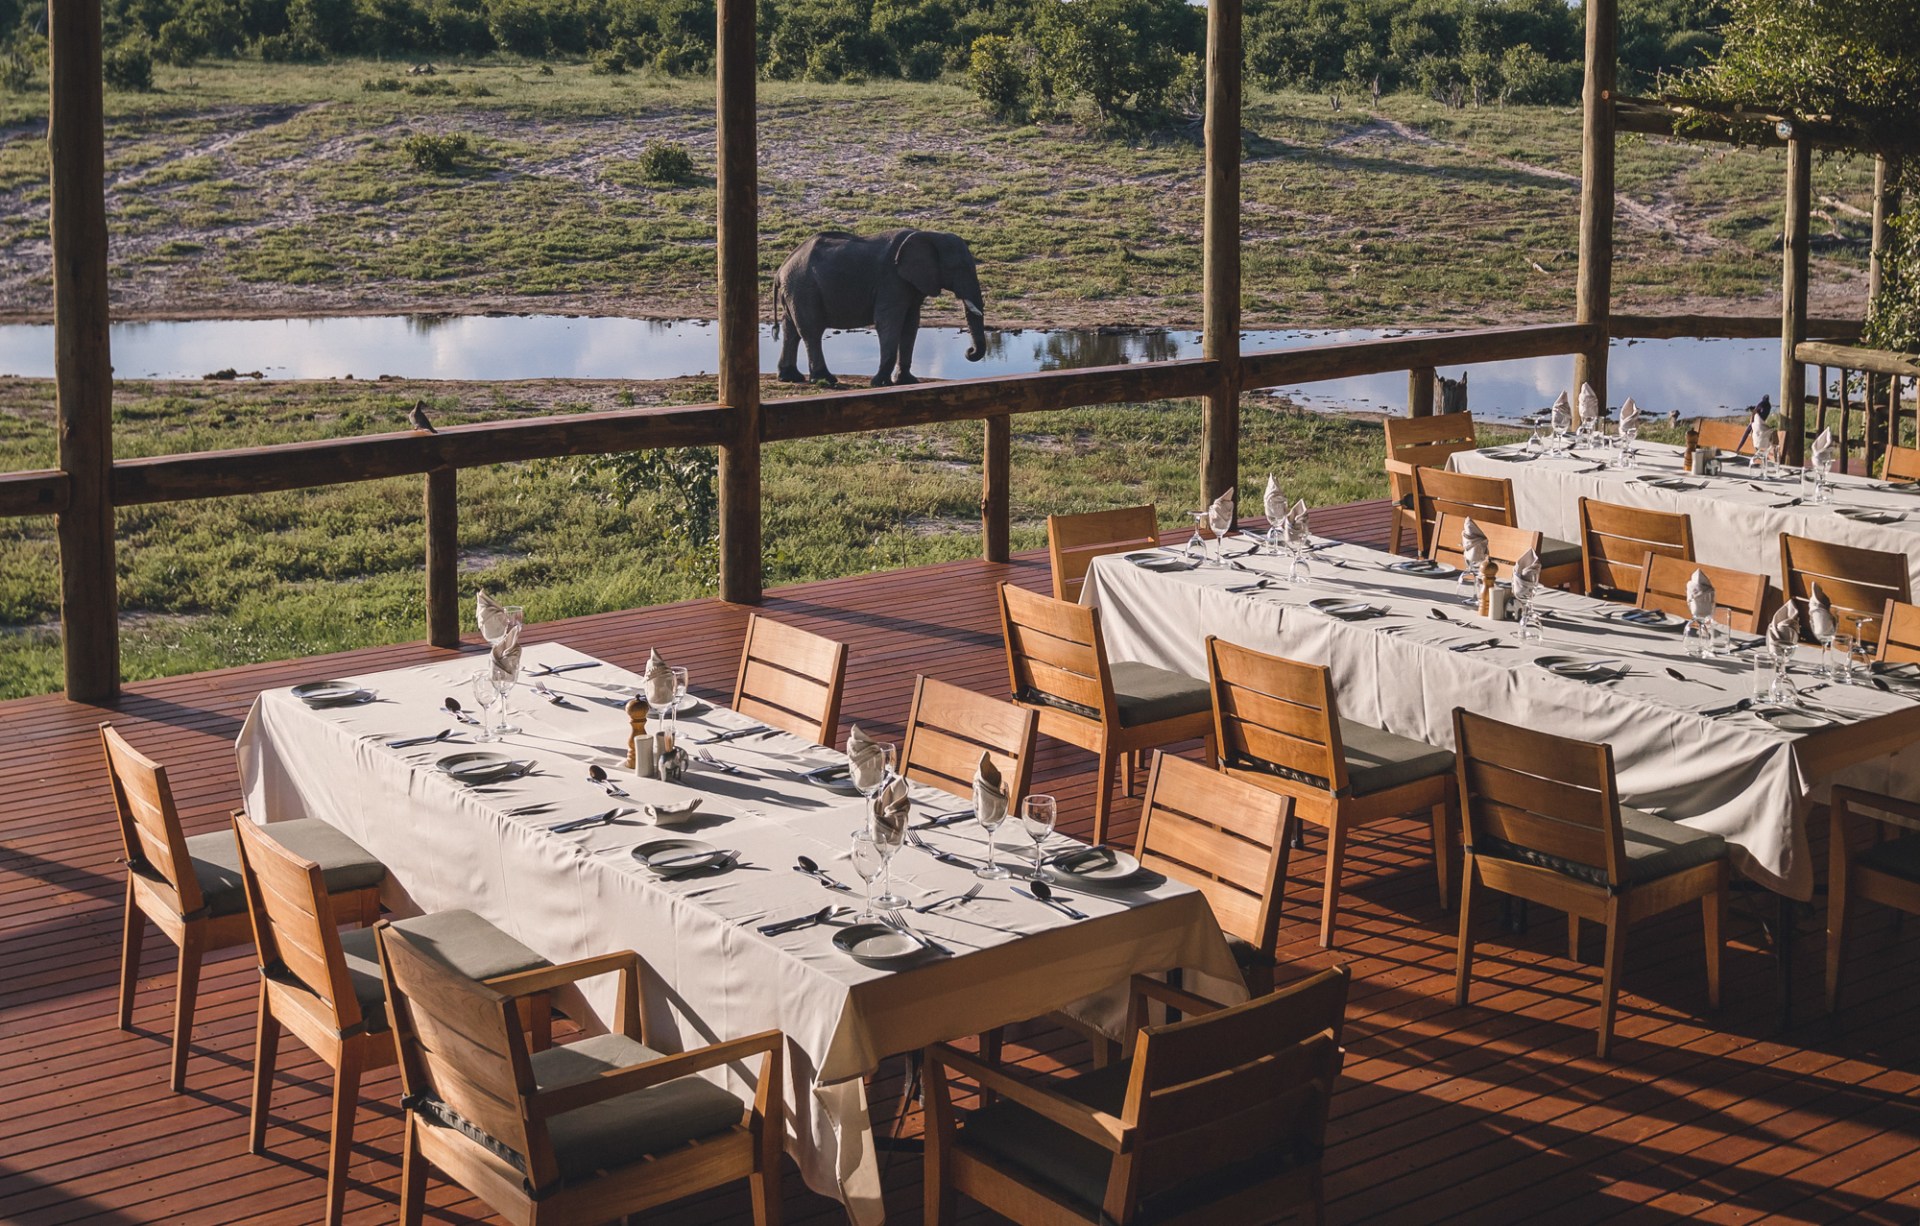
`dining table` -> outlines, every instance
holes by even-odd
[[[1915,587],[1920,591],[1920,484],[1889,482],[1858,474],[1830,474],[1826,486],[1827,500],[1817,501],[1800,468],[1777,468],[1768,476],[1745,457],[1724,455],[1720,473],[1703,477],[1685,471],[1683,448],[1665,443],[1638,442],[1629,463],[1621,464],[1618,442],[1611,446],[1580,444],[1559,448],[1518,444],[1459,452],[1448,458],[1449,469],[1471,475],[1511,480],[1517,524],[1564,541],[1580,540],[1578,500],[1582,497],[1628,506],[1689,515],[1697,561],[1766,576],[1779,585],[1781,572],[1781,533],[1904,555]]]
[[[880,1168],[864,1081],[886,1058],[1061,1010],[1117,1038],[1130,976],[1190,968],[1231,999],[1239,980],[1232,954],[1202,893],[1153,873],[1096,885],[1056,873],[1052,904],[1032,896],[1025,866],[1081,846],[1058,832],[1032,841],[1016,812],[990,837],[971,816],[972,801],[914,783],[909,790],[913,839],[891,856],[891,887],[908,902],[893,922],[915,948],[879,961],[858,960],[835,939],[861,917],[862,881],[850,861],[853,832],[867,827],[868,799],[832,773],[845,756],[690,695],[672,716],[678,742],[693,758],[673,782],[627,769],[628,700],[641,691],[640,676],[555,642],[525,647],[505,738],[482,742],[466,711],[487,657],[467,653],[412,668],[336,679],[352,700],[313,702],[288,687],[259,694],[236,742],[247,814],[259,822],[319,817],[357,840],[389,868],[389,906],[402,913],[469,908],[556,963],[615,950],[636,950],[646,971],[643,1003],[650,1045],[673,1052],[776,1027],[786,1035],[787,1147],[810,1187],[841,1200],[860,1226],[884,1220]],[[694,840],[713,854],[702,864],[651,868],[641,860],[661,839]],[[589,983],[581,1024],[603,1028],[614,1013],[613,984]],[[992,836],[998,859],[1021,869],[1011,880],[979,879]],[[730,1066],[710,1076],[746,1096],[755,1069]],[[469,772],[476,752],[506,757],[497,777]]]
[[[1920,674],[1904,668],[1847,680],[1813,647],[1797,647],[1788,669],[1798,697],[1778,704],[1755,697],[1756,682],[1771,687],[1769,657],[1758,636],[1734,636],[1716,657],[1693,657],[1680,620],[1561,590],[1538,591],[1539,639],[1522,640],[1516,623],[1481,618],[1457,572],[1361,546],[1314,538],[1303,572],[1250,537],[1235,537],[1224,545],[1225,565],[1197,564],[1181,550],[1161,549],[1100,557],[1089,570],[1081,601],[1099,609],[1108,656],[1206,677],[1206,636],[1330,668],[1341,716],[1451,750],[1454,708],[1612,747],[1622,803],[1726,838],[1737,870],[1788,899],[1811,899],[1815,876],[1806,834],[1808,813],[1835,782],[1910,796],[1920,781]]]

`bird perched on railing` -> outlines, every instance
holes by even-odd
[[[408,412],[408,421],[414,429],[430,433],[438,433],[426,411],[426,401],[422,399],[415,402]]]

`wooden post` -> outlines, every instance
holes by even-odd
[[[1800,464],[1805,440],[1805,368],[1795,355],[1796,346],[1806,338],[1810,215],[1811,144],[1795,135],[1787,141],[1788,166],[1783,241],[1783,280],[1782,284],[1780,394],[1778,400],[1784,420],[1785,462]]]
[[[1889,220],[1894,210],[1892,198],[1895,191],[1900,169],[1897,163],[1883,153],[1875,156],[1874,172],[1868,293],[1869,307],[1878,296],[1882,287],[1884,274],[1884,260],[1889,232]]]
[[[986,561],[1004,563],[1010,560],[1010,458],[1011,420],[1008,414],[985,417],[983,447],[983,479],[981,510],[983,540],[982,555]]]
[[[717,7],[716,87],[717,160],[718,398],[732,413],[730,441],[720,448],[719,477],[720,596],[727,601],[757,605],[762,599],[763,571],[761,507],[762,412],[759,393],[756,102],[756,8],[753,0],[719,0]]]
[[[457,469],[446,467],[429,471],[425,478],[423,499],[426,530],[426,609],[428,642],[435,647],[458,647],[460,640],[458,581],[457,496]]]
[[[1436,370],[1431,367],[1420,367],[1409,370],[1409,417],[1423,417],[1433,415],[1435,407],[1435,388]]]
[[[1206,78],[1203,280],[1204,356],[1220,364],[1216,380],[1205,398],[1201,463],[1202,505],[1238,484],[1241,259],[1240,234],[1242,61],[1242,0],[1209,0]]]
[[[1575,355],[1574,385],[1591,384],[1603,408],[1608,402],[1607,378],[1610,335],[1610,304],[1615,208],[1615,117],[1617,0],[1585,0],[1586,27],[1582,162],[1579,224],[1576,323],[1599,325],[1600,332],[1591,349]]]
[[[50,97],[49,101],[50,203],[59,466],[69,481],[69,501],[56,522],[61,572],[61,610],[66,694],[71,701],[92,702],[113,698],[120,686],[114,515],[111,499],[112,433],[112,386],[107,279],[108,236],[105,212],[101,5],[80,0],[49,0]]]

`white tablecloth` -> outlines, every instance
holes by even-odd
[[[1920,492],[1900,492],[1863,476],[1834,476],[1834,500],[1829,504],[1783,506],[1803,493],[1797,470],[1787,478],[1761,482],[1748,469],[1746,460],[1724,457],[1726,472],[1714,478],[1693,478],[1681,469],[1682,448],[1642,443],[1632,469],[1595,468],[1612,454],[1597,450],[1525,460],[1522,448],[1489,448],[1450,456],[1449,468],[1468,474],[1512,479],[1519,525],[1565,541],[1578,542],[1578,497],[1585,496],[1612,503],[1691,515],[1696,557],[1703,562],[1767,576],[1777,588],[1780,582],[1779,535],[1784,532],[1836,543],[1905,554],[1915,586],[1920,589]],[[1669,489],[1647,484],[1646,477],[1683,478],[1700,489]],[[1862,522],[1842,513],[1851,511],[1899,518],[1887,523]]]
[[[1133,974],[1183,967],[1234,980],[1233,961],[1204,897],[1178,884],[1104,897],[1067,890],[1089,921],[1077,923],[995,881],[977,900],[912,918],[916,926],[960,955],[892,972],[861,967],[831,946],[831,926],[766,938],[756,925],[858,900],[791,869],[803,853],[858,890],[848,853],[850,832],[863,824],[864,801],[800,779],[798,770],[840,759],[787,734],[760,734],[712,747],[746,774],[695,773],[682,786],[638,779],[621,767],[627,721],[620,707],[639,679],[608,664],[545,679],[569,704],[560,708],[518,690],[508,751],[538,763],[541,772],[491,790],[464,787],[433,767],[440,756],[477,747],[453,742],[390,750],[387,741],[456,726],[440,704],[449,695],[473,705],[468,680],[484,659],[466,659],[351,679],[379,696],[368,704],[314,711],[282,689],[260,695],[238,740],[247,811],[259,821],[319,817],[355,838],[388,865],[402,908],[471,908],[555,962],[629,947],[641,954],[650,982],[645,1006],[653,1042],[672,1051],[775,1027],[788,1035],[789,1146],[810,1186],[844,1201],[856,1223],[882,1219],[880,1183],[862,1080],[886,1056],[1066,1008],[1117,1033],[1121,985]],[[679,832],[740,851],[741,868],[667,882],[642,869],[628,853],[637,843]],[[704,807],[685,830],[659,831],[637,813],[625,824],[555,835],[548,827],[610,807],[699,796]],[[908,846],[894,859],[895,888],[915,903],[966,890],[975,876]],[[928,843],[963,856],[984,859],[984,832],[971,821],[925,833]],[[700,707],[682,721],[688,737],[749,722],[727,710]],[[915,819],[970,807],[951,795],[915,787]],[[555,643],[526,649],[525,668],[590,659]],[[1015,815],[997,831],[1003,859],[1033,848]],[[585,776],[597,762],[634,798],[616,803]],[[611,1015],[612,983],[590,985],[588,1001],[603,1023]],[[753,1069],[718,1073],[744,1093]],[[514,817],[504,811],[546,801],[553,809]]]
[[[1520,645],[1511,624],[1480,621],[1459,601],[1453,580],[1414,577],[1390,571],[1391,555],[1345,544],[1317,553],[1311,583],[1247,592],[1227,590],[1286,570],[1278,558],[1246,558],[1249,571],[1150,569],[1113,555],[1095,561],[1081,599],[1100,609],[1109,654],[1204,677],[1206,635],[1301,661],[1330,664],[1343,716],[1442,747],[1452,747],[1451,714],[1455,706],[1585,741],[1612,743],[1623,803],[1723,835],[1733,847],[1736,866],[1771,888],[1802,900],[1811,897],[1813,879],[1804,821],[1807,808],[1834,781],[1911,795],[1920,784],[1920,749],[1858,763],[1829,778],[1816,778],[1803,766],[1805,740],[1745,711],[1716,718],[1702,714],[1752,693],[1752,651],[1727,661],[1688,659],[1677,629],[1640,628],[1613,619],[1622,607],[1558,591],[1543,592],[1538,605],[1547,614],[1544,643]],[[1803,672],[1795,676],[1807,700],[1828,709],[1840,723],[1813,736],[1844,737],[1864,719],[1899,720],[1920,727],[1920,687],[1902,680],[1896,693],[1863,686],[1822,685]],[[1549,653],[1622,660],[1631,671],[1619,681],[1599,685],[1562,677],[1533,663]],[[1306,606],[1311,599],[1360,598],[1389,609],[1389,617],[1344,622]],[[1449,648],[1491,638],[1500,646],[1464,653]],[[1817,652],[1803,648],[1801,668],[1817,664]]]

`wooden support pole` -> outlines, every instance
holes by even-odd
[[[84,0],[48,0],[50,88],[48,134],[51,167],[50,204],[59,467],[68,479],[69,498],[57,521],[66,694],[73,701],[92,702],[113,698],[120,686],[114,515],[111,499],[112,433],[112,386],[107,279],[108,236],[105,210],[101,6]]]
[[[1603,407],[1608,403],[1607,378],[1615,200],[1615,117],[1617,0],[1586,0],[1585,66],[1576,317],[1578,323],[1599,325],[1599,334],[1591,347],[1575,356],[1574,385],[1591,384]]]
[[[428,642],[435,647],[458,647],[460,640],[458,579],[458,555],[457,469],[439,468],[426,473],[423,499],[426,530],[426,609]]]
[[[762,412],[759,391],[759,360],[756,107],[756,7],[752,0],[718,0],[716,66],[717,175],[718,395],[732,417],[727,441],[719,451],[720,598],[732,602],[757,604],[762,600],[763,568],[761,505]]]
[[[984,419],[981,513],[983,540],[983,558],[990,562],[1004,563],[1010,561],[1010,462],[1011,418],[1003,414]]]
[[[1202,504],[1237,486],[1241,376],[1240,359],[1241,236],[1240,231],[1242,69],[1242,0],[1209,0],[1205,127],[1205,183],[1203,257],[1204,356],[1218,363],[1217,378],[1205,397],[1201,462]]]
[[[1900,170],[1899,163],[1883,153],[1875,156],[1872,209],[1872,226],[1870,252],[1868,291],[1869,311],[1878,297],[1883,284],[1885,254],[1888,243],[1890,219],[1895,210],[1894,199]]]
[[[1804,447],[1806,397],[1804,364],[1796,354],[1797,346],[1806,339],[1811,200],[1810,191],[1812,145],[1793,137],[1787,144],[1788,165],[1783,240],[1783,268],[1781,322],[1780,410],[1784,418],[1785,462],[1799,464]]]
[[[1433,415],[1435,407],[1435,390],[1436,370],[1431,367],[1418,367],[1409,370],[1409,417],[1423,417]]]

